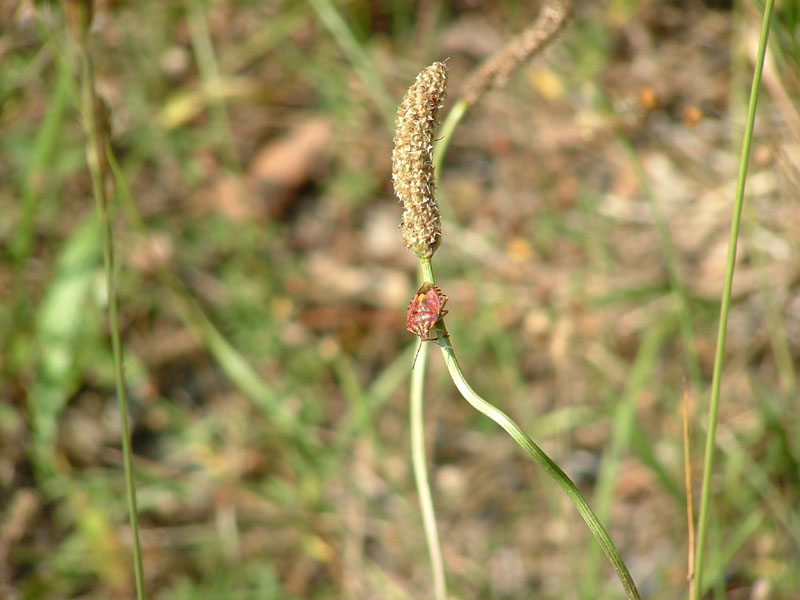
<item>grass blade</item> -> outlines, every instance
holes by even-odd
[[[107,108],[96,93],[92,61],[86,43],[86,36],[91,16],[84,12],[83,29],[75,35],[81,61],[81,108],[86,134],[86,160],[91,179],[92,189],[101,230],[108,308],[108,318],[113,356],[115,378],[120,420],[120,428],[126,489],[126,496],[131,530],[134,571],[137,599],[144,600],[145,596],[144,572],[138,522],[136,491],[132,463],[132,453],[128,415],[128,400],[124,374],[122,345],[120,329],[114,250],[114,242],[110,211],[111,189],[105,184],[108,167],[106,155],[111,152]],[[82,12],[88,9],[79,5],[71,5],[67,7]]]
[[[323,24],[328,30],[354,67],[367,91],[386,122],[391,127],[394,121],[395,105],[372,61],[349,27],[344,19],[330,0],[308,0],[314,10]]]
[[[705,542],[708,528],[710,499],[710,486],[715,446],[715,437],[718,415],[722,367],[731,299],[732,286],[741,216],[744,199],[744,192],[758,96],[759,85],[762,73],[771,17],[774,4],[773,0],[767,0],[765,5],[757,55],[750,95],[746,127],[742,144],[735,201],[728,248],[713,373],[705,448],[701,499],[695,556],[696,560],[692,590],[692,598],[700,598],[703,590],[703,571],[705,556]]]

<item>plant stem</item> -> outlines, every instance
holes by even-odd
[[[765,5],[757,55],[750,94],[747,119],[741,151],[734,210],[732,219],[721,304],[719,324],[711,390],[707,433],[704,456],[704,466],[697,540],[692,597],[699,599],[703,590],[703,571],[705,555],[705,541],[708,527],[710,498],[710,486],[714,455],[716,427],[718,416],[720,389],[728,317],[731,301],[732,283],[735,266],[737,245],[742,209],[744,201],[744,192],[758,96],[759,85],[763,68],[770,23],[774,1],[767,0]]]
[[[433,159],[434,171],[438,182],[440,178],[443,160],[452,138],[455,129],[465,115],[471,105],[463,98],[459,98],[449,111],[439,130],[439,138],[434,149]]]
[[[331,0],[308,0],[308,2],[353,66],[362,83],[389,127],[393,128],[395,109],[394,101],[388,92],[372,60],[363,46]]]
[[[614,544],[580,492],[572,481],[548,455],[506,414],[482,398],[473,390],[464,377],[457,360],[449,337],[442,337],[446,330],[441,319],[437,325],[440,343],[446,365],[453,381],[464,398],[477,410],[491,419],[506,431],[534,460],[549,475],[555,480],[571,500],[610,561],[629,599],[640,599],[639,592],[624,562]]]
[[[418,358],[418,363],[412,371],[410,398],[410,415],[412,463],[431,566],[434,584],[434,596],[436,600],[446,600],[446,583],[444,566],[439,539],[434,507],[428,477],[425,450],[424,427],[424,413],[423,409],[425,372],[429,346],[420,341],[421,346]]]
[[[80,46],[82,72],[81,93],[81,104],[87,135],[87,164],[91,176],[92,188],[103,237],[103,250],[110,329],[120,421],[127,504],[131,529],[135,582],[138,600],[144,600],[145,594],[143,562],[139,535],[136,493],[132,464],[132,454],[128,418],[128,403],[123,370],[123,354],[120,331],[113,245],[113,234],[109,210],[109,195],[104,184],[104,180],[108,139],[97,120],[98,99],[95,91],[92,67],[86,47]]]
[[[203,0],[187,0],[187,7],[189,29],[198,67],[203,83],[203,97],[208,106],[214,135],[221,146],[222,159],[226,167],[236,173],[242,173],[242,168],[238,155],[225,101],[219,67],[209,29],[206,11],[206,6]]]
[[[412,464],[418,495],[434,584],[434,599],[439,600],[446,600],[446,579],[431,490],[429,484],[425,451],[424,422],[424,387],[426,364],[429,346],[420,340],[421,346],[412,373],[410,393],[410,425]],[[420,272],[423,281],[434,281],[430,259],[421,259]]]
[[[637,401],[652,377],[658,354],[667,335],[672,326],[671,322],[663,322],[651,328],[640,344],[634,364],[630,371],[622,396],[616,404],[609,443],[604,451],[595,487],[593,502],[598,518],[607,522],[610,513],[619,471],[623,456],[631,441],[636,423],[636,415]],[[582,579],[585,598],[595,597],[598,589],[600,558],[595,545],[586,548],[586,566]]]

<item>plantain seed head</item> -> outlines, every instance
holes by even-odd
[[[430,258],[441,243],[441,219],[435,196],[435,177],[432,159],[435,135],[439,120],[439,111],[446,96],[446,66],[439,61],[421,71],[399,105],[396,121],[395,142],[392,158],[392,176],[394,191],[404,208],[400,226],[405,246],[421,258]]]

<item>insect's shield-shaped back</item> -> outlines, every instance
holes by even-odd
[[[425,282],[420,288],[410,302],[407,314],[406,329],[419,336],[422,341],[430,341],[429,334],[438,320],[447,312],[444,308],[448,298],[439,287],[429,282]]]

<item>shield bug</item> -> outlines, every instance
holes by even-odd
[[[421,341],[433,341],[439,338],[430,338],[429,334],[436,322],[449,312],[443,308],[449,297],[437,286],[430,282],[424,282],[409,304],[405,328],[409,331],[420,337]]]

